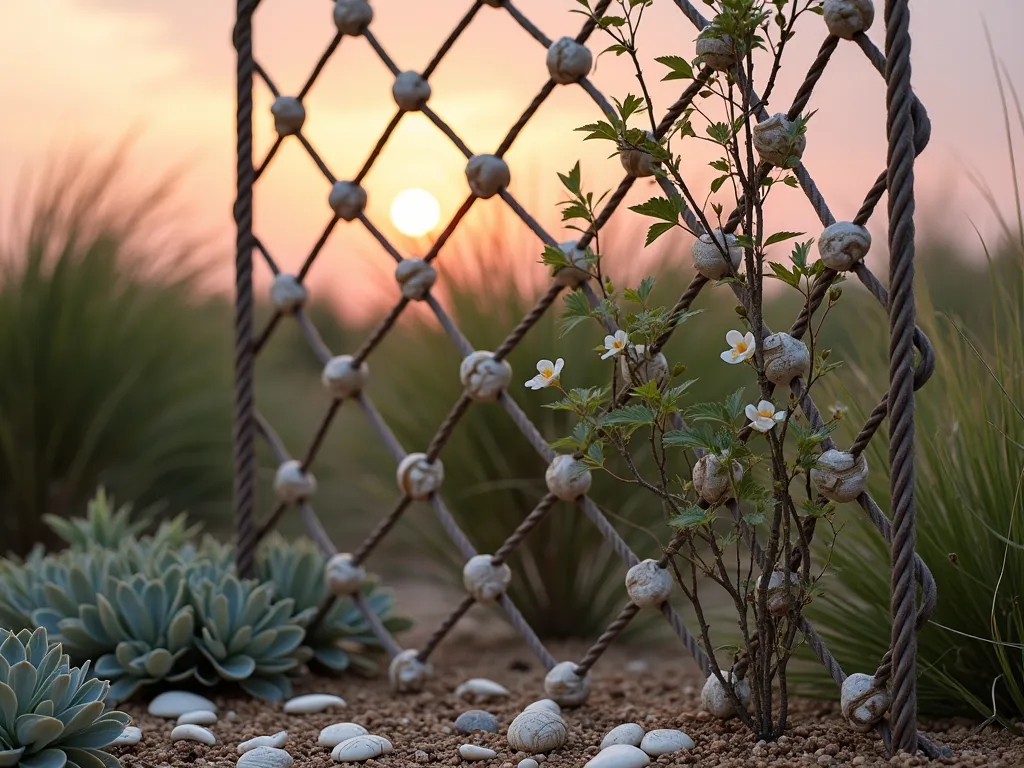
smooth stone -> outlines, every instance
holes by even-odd
[[[539,768],[539,763],[532,758],[525,758],[518,763],[517,768]]]
[[[184,714],[202,710],[217,713],[217,707],[213,702],[199,695],[183,691],[167,691],[156,696],[150,703],[148,709],[149,714],[157,717],[170,718],[177,718]]]
[[[353,723],[344,722],[330,725],[321,730],[318,739],[318,744],[332,749],[341,743],[355,737],[359,736],[368,735],[369,732],[363,726]]]
[[[181,741],[189,741],[196,742],[211,746],[216,745],[216,738],[213,733],[204,727],[192,724],[178,725],[173,729],[170,736],[172,742]]]
[[[388,740],[378,736],[370,735],[361,735],[345,741],[335,747],[330,756],[338,763],[355,762],[363,762],[390,752],[394,749]]]
[[[516,717],[509,726],[506,735],[509,746],[515,750],[524,752],[530,755],[547,753],[560,748],[564,745],[568,737],[567,727],[561,716],[543,708],[530,711],[525,711]]]
[[[644,737],[640,745],[642,750],[652,757],[670,754],[683,750],[693,749],[694,741],[682,731],[669,729],[659,729],[648,732]]]
[[[218,719],[217,714],[211,711],[201,710],[185,713],[178,717],[176,725],[192,724],[205,726],[215,724]]]
[[[642,750],[634,746],[626,744],[616,744],[601,751],[596,756],[586,763],[585,768],[643,768],[650,764],[650,757]]]
[[[459,715],[454,724],[455,732],[467,734],[477,731],[482,731],[492,733],[497,733],[500,725],[498,718],[491,713],[481,710],[469,710]]]
[[[112,742],[110,746],[129,746],[137,744],[141,741],[142,736],[142,732],[140,728],[133,726],[126,726],[121,735]]]
[[[468,744],[464,744],[459,747],[459,752],[462,758],[468,761],[484,760],[496,757],[497,753],[493,750],[480,746]]]
[[[550,711],[561,716],[561,708],[558,703],[551,699],[542,699],[532,703],[525,707],[523,711],[531,711],[539,709]]]
[[[645,731],[643,727],[635,723],[626,723],[611,729],[601,742],[600,749],[603,750],[615,745],[629,745],[635,747],[639,747],[645,735]]]
[[[482,703],[490,700],[507,698],[511,693],[504,686],[491,680],[482,678],[473,678],[459,685],[454,693],[458,697],[473,703]]]
[[[248,751],[239,757],[236,764],[238,768],[289,768],[294,762],[292,756],[286,751],[277,748],[262,746]]]
[[[238,753],[242,754],[254,749],[262,747],[281,748],[287,740],[288,736],[287,731],[282,731],[272,735],[261,735],[240,743],[237,748]]]
[[[320,713],[332,708],[342,708],[346,706],[346,702],[341,697],[325,694],[309,694],[294,698],[285,703],[283,711],[288,714],[309,714]]]

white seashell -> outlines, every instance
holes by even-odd
[[[733,459],[731,464],[732,470],[732,481],[727,473],[723,464],[723,457],[709,453],[700,458],[693,468],[693,479],[694,487],[701,498],[712,505],[720,504],[732,497],[733,481],[738,484],[743,476],[743,470],[741,464]]]
[[[640,746],[642,750],[652,757],[670,754],[683,750],[690,750],[694,748],[694,741],[682,731],[669,729],[657,729],[649,732],[645,735]]]
[[[567,661],[555,665],[546,675],[544,683],[544,689],[546,694],[562,706],[577,706],[585,702],[589,694],[590,684],[589,676],[585,675],[581,676],[576,674],[577,665],[573,662]]]
[[[475,745],[468,744],[464,744],[459,747],[459,754],[464,760],[471,761],[483,760],[493,758],[497,756],[497,752],[487,748]]]
[[[352,397],[359,393],[365,384],[369,371],[367,364],[363,361],[357,369],[354,365],[354,358],[350,355],[342,355],[335,357],[328,361],[323,370],[321,378],[321,382],[333,398],[340,399]]]
[[[587,47],[570,37],[563,37],[550,46],[547,53],[546,62],[550,76],[557,84],[568,84],[576,82],[590,73],[593,63],[593,56]]]
[[[287,504],[292,504],[302,500],[314,494],[317,489],[317,483],[315,478],[311,473],[302,471],[301,464],[298,460],[289,460],[284,462],[279,466],[274,479],[274,490],[280,502]]]
[[[667,570],[659,565],[657,561],[652,559],[647,559],[633,566],[628,570],[625,581],[627,592],[631,601],[639,608],[659,607],[670,596],[672,589],[672,579]]]
[[[653,176],[659,164],[651,154],[643,149],[628,147],[619,152],[620,162],[627,174],[635,178],[640,178]],[[655,141],[655,135],[647,130],[646,134],[648,141]]]
[[[556,701],[546,698],[533,702],[525,707],[523,711],[533,711],[538,709],[550,711],[561,716],[561,707]]]
[[[261,747],[280,748],[286,743],[288,736],[287,731],[281,731],[272,735],[261,735],[240,743],[237,747],[238,754],[242,754]]]
[[[493,351],[476,351],[464,358],[459,366],[460,379],[467,395],[475,402],[494,402],[508,386],[512,376],[512,368],[506,360],[495,360]]]
[[[870,248],[872,240],[870,233],[865,227],[849,222],[838,222],[824,229],[818,240],[818,249],[821,259],[825,266],[838,272],[848,271],[865,258]]]
[[[589,280],[591,276],[587,267],[585,250],[578,248],[578,241],[565,241],[559,245],[560,250],[565,254],[570,265],[559,268],[555,274],[555,282],[564,287],[575,288]]]
[[[305,287],[300,283],[295,275],[288,273],[278,273],[273,279],[270,291],[271,300],[277,309],[283,313],[291,313],[305,304],[308,298],[308,293]]]
[[[732,39],[729,35],[718,36],[711,33],[701,33],[698,37],[696,43],[696,52],[701,58],[703,64],[717,71],[728,71],[737,61]]]
[[[517,764],[517,768],[539,768],[539,763],[535,760],[531,758],[525,758]]]
[[[126,726],[123,731],[109,746],[129,746],[137,744],[142,740],[142,730],[134,726]]]
[[[532,754],[546,753],[558,749],[564,745],[568,737],[566,725],[560,716],[549,711],[537,709],[538,710],[525,711],[516,717],[509,726],[507,732],[507,740],[510,748]]]
[[[644,728],[638,724],[634,723],[626,723],[615,727],[608,732],[600,744],[600,749],[605,750],[611,746],[620,745],[629,745],[635,747],[639,746],[645,734]]]
[[[218,708],[212,701],[196,694],[182,691],[167,691],[156,696],[150,703],[148,709],[149,714],[157,717],[170,718],[176,719],[183,714],[200,710],[216,712]]]
[[[857,33],[864,32],[872,25],[874,18],[874,8],[872,0],[824,0],[823,9],[823,15],[830,34],[845,39],[853,39]]]
[[[499,193],[509,185],[511,179],[509,167],[504,160],[493,155],[475,155],[468,161],[465,172],[468,183],[473,194],[483,199],[487,199]]]
[[[333,14],[336,27],[343,35],[353,36],[362,34],[373,18],[373,11],[367,0],[336,0]]]
[[[292,757],[288,752],[278,748],[264,746],[260,746],[246,752],[239,757],[236,764],[240,768],[289,768],[294,762]]]
[[[407,111],[418,111],[426,104],[431,95],[431,87],[425,78],[415,71],[406,71],[397,75],[392,90],[394,100],[401,109]]]
[[[779,332],[765,338],[763,343],[764,365],[766,378],[773,383],[780,386],[788,386],[796,377],[804,377],[809,373],[811,361],[808,348],[803,342],[786,333]]]
[[[361,736],[368,735],[368,731],[362,726],[355,723],[346,722],[333,724],[326,727],[320,731],[317,743],[321,746],[332,748],[349,739]]]
[[[743,249],[735,244],[737,240],[736,236],[732,234],[723,235],[721,229],[715,229],[712,234],[702,234],[694,243],[691,251],[694,268],[703,276],[711,280],[718,280],[729,274],[729,263],[734,271],[738,269],[743,258]],[[728,264],[722,251],[727,249],[728,255]]]
[[[216,745],[216,738],[213,733],[204,727],[192,724],[177,725],[171,732],[170,737],[172,742],[183,741],[189,741],[196,742],[211,746]]]
[[[789,577],[790,584],[789,593],[787,597],[785,570],[773,570],[768,582],[768,592],[766,597],[768,609],[773,615],[780,616],[785,615],[789,610],[792,602],[800,596],[800,577],[798,573],[790,572]],[[761,590],[764,574],[758,578],[757,589]]]
[[[395,271],[395,278],[399,285],[403,297],[412,300],[422,300],[435,283],[437,278],[437,273],[433,266],[422,259],[405,259],[398,264]]]
[[[507,698],[510,694],[507,688],[496,682],[485,678],[473,678],[459,685],[455,692],[456,696],[475,704],[483,703],[491,700]]]
[[[591,485],[592,479],[590,471],[583,468],[583,464],[567,453],[554,457],[546,471],[545,478],[549,491],[560,499],[566,501],[574,501],[587,492]]]
[[[391,742],[379,736],[371,735],[364,735],[352,738],[337,745],[332,751],[331,756],[338,763],[354,762],[361,762],[387,754],[393,750]]]
[[[347,706],[345,700],[335,695],[321,694],[308,694],[290,699],[284,705],[283,711],[287,714],[312,714],[324,712],[331,709],[343,708]]]
[[[198,710],[185,713],[178,717],[176,723],[177,725],[192,724],[205,726],[213,724],[217,722],[218,718],[216,713],[206,710]]]
[[[736,712],[725,688],[713,673],[708,676],[701,694],[703,708],[716,717],[722,719],[728,719],[735,716]],[[749,683],[746,679],[738,680],[731,684],[736,695],[744,707],[749,706],[750,694],[750,688]],[[732,682],[732,671],[722,671],[722,677],[728,683]]]
[[[306,111],[302,103],[297,98],[288,96],[281,96],[276,98],[271,107],[271,112],[274,118],[275,129],[280,136],[294,135],[299,132],[303,125],[306,117]]]
[[[806,148],[806,134],[794,135],[795,123],[789,120],[785,114],[777,113],[770,118],[758,124],[753,127],[753,143],[762,161],[770,163],[783,169],[790,157],[795,157],[798,161]]]
[[[410,453],[401,461],[397,469],[396,478],[400,490],[411,498],[418,500],[424,500],[439,489],[444,479],[444,467],[440,459],[435,459],[433,463],[428,463],[426,453]]]
[[[867,732],[884,717],[890,705],[890,698],[887,690],[877,685],[874,677],[863,673],[854,673],[845,679],[841,688],[841,707],[843,714],[855,730]]]
[[[397,692],[417,692],[422,691],[433,670],[429,664],[422,662],[418,659],[418,651],[414,649],[406,649],[393,658],[389,667],[389,679],[392,689]]]
[[[366,578],[366,571],[364,567],[353,562],[353,556],[348,553],[340,553],[332,556],[327,563],[324,570],[324,580],[328,591],[337,596],[353,595],[360,591]]]
[[[811,478],[820,494],[831,501],[842,503],[854,501],[865,491],[868,468],[866,457],[862,454],[855,456],[851,453],[830,449],[819,456],[815,466],[811,470]]]
[[[628,744],[615,744],[604,749],[586,763],[585,768],[643,768],[650,764],[650,757],[638,747]]]
[[[631,382],[633,386],[640,386],[652,380],[656,381],[659,385],[667,379],[670,372],[667,360],[663,354],[659,352],[653,359],[647,356],[645,345],[630,345],[620,357],[620,372],[624,381]]]
[[[465,588],[478,602],[487,603],[496,601],[506,590],[511,580],[511,568],[505,563],[496,566],[492,562],[493,556],[484,554],[471,557],[463,568],[463,583]]]
[[[329,205],[334,211],[336,215],[346,221],[351,221],[359,217],[365,208],[367,201],[366,191],[357,183],[349,181],[338,181],[333,185],[328,198]]]

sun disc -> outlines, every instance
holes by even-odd
[[[436,227],[440,217],[440,207],[435,197],[426,190],[413,188],[404,190],[395,197],[390,210],[391,219],[395,227],[402,233],[410,237],[420,237],[428,233]]]

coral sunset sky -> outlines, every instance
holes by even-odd
[[[0,102],[6,106],[0,154],[0,202],[9,208],[25,173],[73,147],[109,152],[123,138],[134,135],[130,175],[143,183],[174,167],[186,170],[178,192],[191,230],[209,238],[222,284],[230,280],[233,227],[230,217],[234,183],[234,52],[230,45],[234,3],[224,0],[9,0],[0,8]],[[974,249],[973,221],[985,235],[998,236],[998,222],[968,180],[967,170],[982,172],[1008,212],[1013,206],[1003,121],[983,28],[987,23],[997,53],[1020,89],[1024,89],[1024,49],[1018,42],[1024,16],[1023,0],[916,0],[912,4],[914,85],[932,118],[934,138],[917,166],[922,233],[953,233]],[[484,6],[433,76],[431,106],[477,153],[491,152],[546,80],[545,51],[502,10]],[[806,163],[839,219],[851,218],[885,159],[884,83],[854,44],[843,43],[814,94]],[[622,170],[606,144],[585,141],[572,129],[599,116],[596,105],[576,86],[559,86],[507,155],[513,179],[510,191],[557,237],[565,239],[555,204],[561,199],[555,175],[581,159],[585,186],[599,192],[617,184]],[[394,113],[389,73],[364,39],[346,38],[307,98],[306,134],[338,179],[354,175]],[[465,198],[464,157],[425,117],[407,114],[364,184],[369,192],[368,216],[407,254],[425,247],[399,234],[387,216],[392,199],[403,189],[422,186],[440,200],[442,226]],[[295,141],[289,141],[260,183],[257,196],[257,232],[284,268],[297,268],[329,219],[326,182]],[[255,18],[256,56],[285,95],[297,92],[334,33],[329,0],[264,0]],[[374,33],[401,69],[421,69],[471,4],[470,0],[375,0]],[[652,59],[672,53],[692,59],[695,30],[670,0],[658,0],[646,15],[641,45],[657,113],[663,112],[686,83],[657,83],[665,69]],[[373,281],[394,265],[357,223],[339,227],[310,280],[332,291],[342,263],[347,281]],[[784,111],[826,32],[821,18],[809,15],[799,30],[769,111]],[[552,39],[577,32],[583,18],[569,13],[575,0],[517,0],[517,6]],[[794,190],[782,190],[772,210],[780,229],[798,229],[816,235],[819,228],[806,202]],[[621,97],[636,87],[627,59],[600,58],[592,78],[605,95]],[[257,163],[273,139],[268,92],[257,82]],[[494,225],[503,204],[496,199],[475,205],[465,238]],[[683,146],[693,186],[705,187],[714,175],[700,149],[690,157]],[[527,251],[541,248],[515,224],[506,225]],[[876,0],[877,19],[869,35],[882,47],[882,0]],[[885,243],[883,211],[870,222],[877,242]],[[629,200],[633,204],[654,192],[648,183],[640,183]],[[589,44],[596,52],[611,42],[597,32]],[[621,227],[640,226],[637,215],[625,211]],[[680,231],[675,242],[685,246],[689,237]]]

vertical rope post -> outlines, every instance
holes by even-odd
[[[889,406],[890,436],[889,448],[891,501],[893,518],[891,593],[892,630],[891,645],[893,661],[891,719],[894,749],[917,753],[916,653],[917,649],[915,619],[916,607],[915,556],[913,339],[915,318],[914,284],[914,158],[913,137],[909,18],[909,0],[885,0],[888,164],[888,208],[890,264],[890,387]]]
[[[236,529],[236,567],[241,577],[253,576],[256,539],[255,516],[255,433],[253,315],[252,265],[253,237],[253,187],[255,180],[253,157],[253,84],[255,65],[252,50],[252,17],[259,0],[238,0],[233,39],[237,54],[237,148],[236,199],[234,207],[236,231],[235,364],[234,462],[234,509]]]

